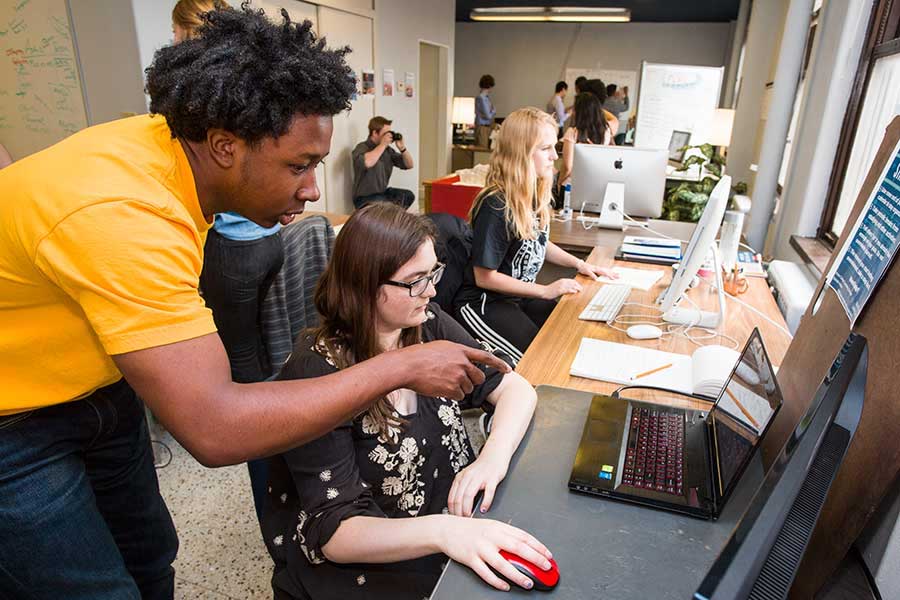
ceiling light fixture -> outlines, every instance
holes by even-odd
[[[470,19],[474,21],[517,22],[630,22],[631,18],[630,10],[625,8],[556,7],[496,7],[494,8],[475,8],[470,13]]]

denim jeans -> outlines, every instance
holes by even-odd
[[[229,359],[233,381],[241,383],[253,383],[263,381],[271,375],[271,367],[263,337],[260,317],[262,302],[284,261],[284,250],[281,236],[277,234],[253,240],[231,240],[210,229],[206,240],[204,262],[200,283],[207,306],[212,310],[215,323]],[[261,518],[268,477],[268,462],[264,459],[247,462],[257,518]]]
[[[416,198],[412,191],[400,188],[387,187],[383,193],[364,196],[354,198],[354,206],[358,209],[369,203],[379,201],[384,201],[397,204],[408,210]]]
[[[174,594],[174,560],[179,546],[175,528],[159,490],[142,402],[123,379],[82,399],[29,412],[0,417],[0,600],[172,599]]]

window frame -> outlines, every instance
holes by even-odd
[[[874,0],[873,5],[872,16],[867,29],[865,42],[854,80],[852,89],[842,123],[841,132],[829,182],[827,195],[816,237],[833,250],[839,238],[831,231],[844,182],[844,176],[852,151],[866,93],[875,63],[878,59],[900,53],[900,0]]]

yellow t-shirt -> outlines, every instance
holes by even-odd
[[[110,356],[198,337],[216,331],[212,316],[198,292],[205,236],[209,226],[202,213],[189,163],[180,143],[172,138],[164,118],[144,115],[91,127],[0,171],[0,416],[78,399],[122,377]]]

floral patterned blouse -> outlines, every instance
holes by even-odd
[[[428,598],[435,585],[446,557],[440,554],[389,564],[337,564],[326,560],[321,550],[344,520],[359,515],[387,518],[406,518],[447,512],[448,492],[457,473],[475,459],[459,410],[484,405],[488,395],[499,385],[503,374],[487,368],[485,381],[460,403],[443,398],[418,395],[416,413],[403,416],[407,425],[391,429],[387,437],[379,436],[374,422],[365,414],[314,441],[270,459],[269,492],[261,524],[267,545],[275,564],[273,584],[277,597],[318,600],[389,599],[395,600]],[[312,338],[301,335],[279,378],[284,379],[310,378],[332,373],[337,370],[324,348],[314,346]],[[434,303],[428,307],[433,317],[423,325],[424,342],[443,339],[478,347],[469,334]]]

